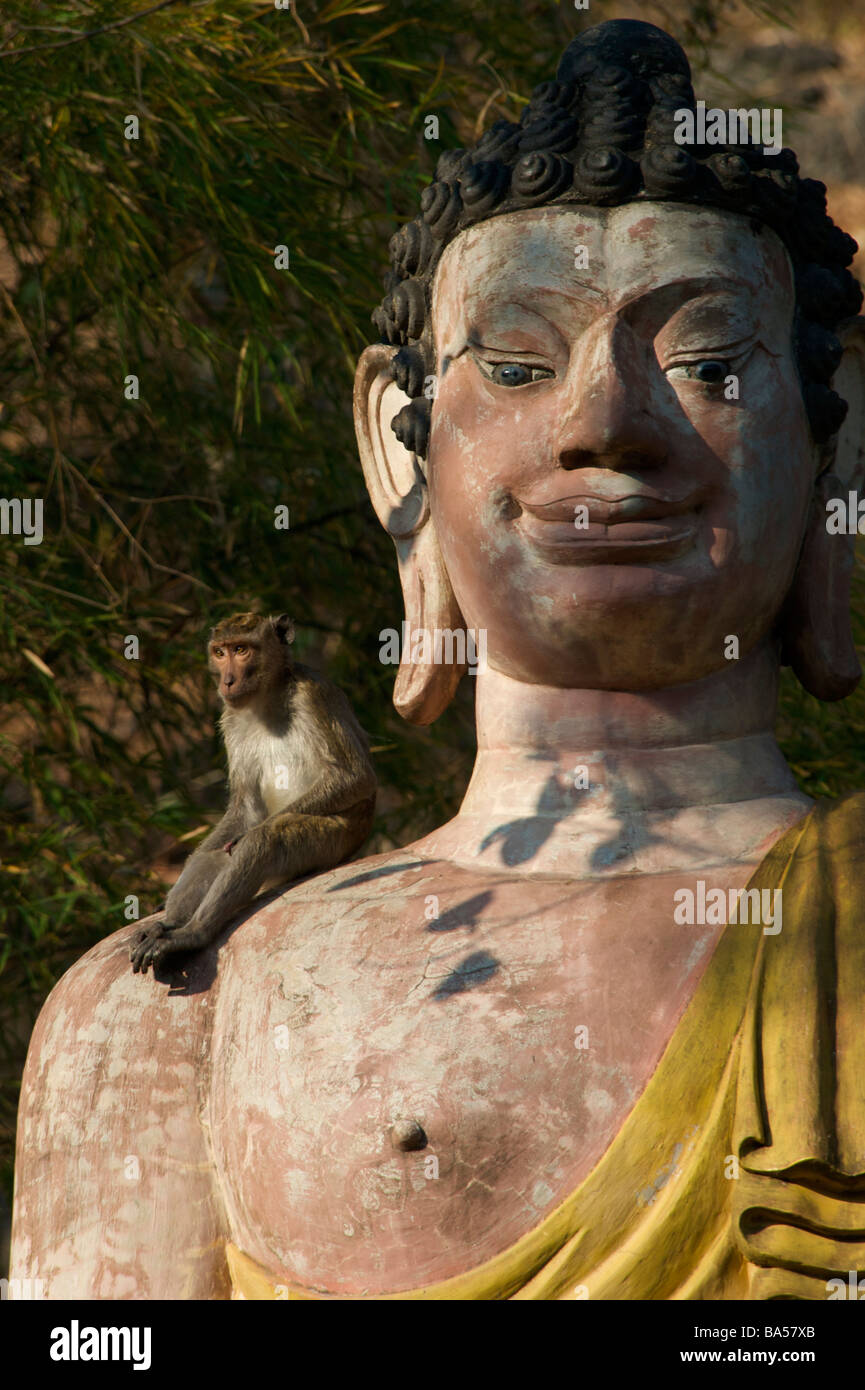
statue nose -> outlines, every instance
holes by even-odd
[[[562,424],[558,442],[558,462],[566,471],[589,466],[616,468],[657,465],[667,457],[669,432],[653,409],[654,396],[645,347],[627,323],[609,314],[584,335],[570,368],[572,380],[568,413]]]

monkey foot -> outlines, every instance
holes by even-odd
[[[131,945],[130,956],[133,972],[146,974],[149,966],[153,966],[154,970],[160,965],[167,956],[183,949],[183,942],[177,940],[177,930],[161,922],[137,933]]]

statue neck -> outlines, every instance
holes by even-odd
[[[457,818],[420,844],[457,861],[523,873],[563,873],[577,877],[693,868],[739,860],[757,863],[775,837],[805,814],[812,803],[800,791],[773,735],[778,673],[776,656],[768,645],[698,682],[645,692],[552,688],[527,684],[490,669],[476,677],[478,753],[471,781]]]

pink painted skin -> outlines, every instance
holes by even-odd
[[[728,213],[645,203],[608,211],[548,209],[493,219],[461,235],[442,258],[433,303],[441,374],[426,472],[433,525],[465,623],[488,630],[488,672],[477,677],[478,762],[459,815],[412,846],[313,877],[251,915],[220,947],[193,962],[187,993],[128,973],[130,927],[101,943],[64,978],[38,1022],[24,1086],[13,1273],[46,1277],[50,1297],[227,1297],[222,1240],[230,1238],[283,1282],[350,1296],[415,1288],[472,1269],[530,1231],[594,1166],[639,1098],[700,979],[722,928],[675,925],[672,894],[679,887],[742,887],[771,844],[809,810],[772,736],[778,667],[770,629],[791,581],[816,468],[789,343],[794,296],[781,243]],[[371,408],[370,444],[360,442],[365,471],[415,476],[389,429],[392,411]],[[739,378],[739,400],[687,373],[693,363],[722,358]],[[429,1147],[405,1154],[391,1146],[390,1127],[401,1118],[422,1124]],[[540,375],[522,387],[489,380],[492,360],[527,364]],[[133,1195],[117,1169],[123,1154],[139,1154],[142,1174]],[[426,562],[413,542],[405,547],[403,580]],[[574,246],[587,245],[590,271],[574,271]],[[568,528],[581,499],[588,508],[588,528]],[[739,636],[740,660],[724,657],[728,635]],[[389,350],[371,347],[363,359],[387,365]],[[591,1046],[575,1050],[575,1029],[586,1026]],[[588,790],[575,790],[578,768],[588,770]]]
[[[698,209],[629,205],[612,211],[549,209],[503,217],[468,231],[449,247],[437,272],[434,321],[440,369],[427,471],[433,520],[450,580],[466,624],[486,629],[494,666],[524,682],[617,690],[673,685],[717,671],[726,633],[736,633],[744,652],[759,642],[789,586],[802,538],[814,470],[801,393],[791,359],[792,287],[787,255],[772,234],[754,233],[746,220]],[[574,527],[565,542],[560,529],[519,506],[586,496],[609,504],[632,497],[671,502],[654,538],[612,525],[603,541]],[[724,384],[705,384],[693,375],[699,361],[720,360],[738,377],[739,400],[726,400]],[[554,374],[518,387],[498,386],[484,374],[503,361]],[[586,246],[590,269],[574,270],[574,247]]]

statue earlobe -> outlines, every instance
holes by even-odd
[[[358,363],[354,391],[354,416],[359,452],[370,499],[380,522],[392,537],[396,548],[409,634],[418,630],[427,633],[464,626],[429,516],[429,499],[424,472],[417,454],[410,452],[392,431],[392,421],[411,400],[394,381],[391,369],[394,349],[384,344],[366,348]],[[412,641],[403,642],[402,656],[394,690],[394,705],[403,717],[415,724],[433,723],[450,702],[466,666],[421,660],[412,661]],[[431,640],[421,644],[421,654],[434,648]]]
[[[807,692],[824,701],[839,700],[850,694],[859,682],[861,671],[851,629],[849,606],[855,535],[831,533],[827,525],[827,502],[841,498],[846,506],[849,492],[860,493],[865,477],[865,319],[859,317],[836,331],[844,346],[843,357],[831,384],[848,404],[848,412],[834,440],[824,447],[824,470],[816,480],[811,509],[794,580],[780,617],[783,662],[790,664]]]

